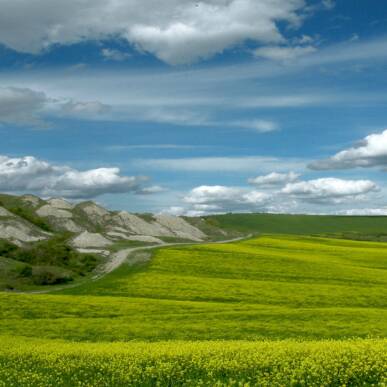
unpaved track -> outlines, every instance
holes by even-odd
[[[218,244],[229,243],[238,241],[250,238],[253,235],[249,234],[249,235],[232,239],[213,242],[205,242],[197,243],[193,242],[175,243],[165,243],[156,245],[148,246],[143,246],[121,250],[111,255],[109,261],[99,268],[100,273],[93,277],[93,279],[98,279],[111,272],[123,264],[129,257],[133,253],[137,251],[144,250],[149,250],[162,247],[182,245],[187,245],[210,244]]]
[[[108,261],[95,270],[98,274],[93,276],[91,280],[95,281],[102,278],[119,267],[134,253],[138,251],[151,250],[153,249],[171,246],[192,245],[217,244],[231,243],[234,242],[249,239],[254,235],[250,234],[245,236],[231,239],[212,242],[199,242],[201,243],[194,242],[172,243],[166,243],[149,246],[142,246],[120,250],[110,256]],[[80,286],[85,283],[81,282],[83,283],[78,283],[61,287],[38,291],[22,292],[19,293],[40,294],[53,292],[76,287]]]

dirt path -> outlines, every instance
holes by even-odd
[[[153,249],[171,246],[193,245],[214,244],[219,244],[230,243],[234,242],[249,239],[254,235],[250,234],[245,236],[231,239],[212,242],[194,242],[172,243],[166,243],[149,246],[142,246],[131,248],[124,249],[112,254],[109,258],[110,259],[98,268],[96,270],[98,274],[94,275],[91,280],[94,281],[98,280],[102,278],[122,265],[134,252],[151,250]],[[49,293],[62,290],[76,287],[80,286],[85,283],[77,283],[61,287],[51,288],[52,289],[34,291],[26,292],[21,292],[19,293],[34,294],[40,294]]]
[[[99,268],[100,273],[93,277],[93,279],[98,279],[102,277],[111,272],[123,264],[129,257],[133,253],[137,251],[148,250],[163,247],[172,246],[187,245],[210,244],[217,244],[230,243],[250,238],[253,234],[249,234],[249,235],[232,239],[213,242],[201,243],[192,242],[176,243],[165,243],[156,245],[148,246],[144,246],[132,248],[121,250],[111,255],[109,261]]]

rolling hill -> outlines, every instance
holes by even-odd
[[[0,235],[0,285],[14,281],[18,288],[0,292],[0,379],[0,385],[111,386],[138,386],[255,385],[272,386],[295,385],[382,385],[386,382],[387,324],[386,293],[387,281],[387,243],[382,242],[387,231],[385,218],[247,214],[224,215],[199,218],[179,218],[111,212],[91,202],[73,205],[58,199],[47,201],[33,197],[2,196],[0,227],[8,232]],[[47,272],[59,278],[75,275],[74,281],[47,282]],[[219,243],[219,240],[249,234],[254,236],[230,243]],[[33,284],[27,281],[40,273],[46,284]],[[80,229],[72,232],[63,227],[71,221]],[[357,241],[343,238],[372,239],[376,241]],[[97,271],[109,263],[112,270]]]
[[[109,211],[94,202],[70,203],[62,199],[54,198],[47,200],[31,195],[16,196],[0,194],[0,289],[17,290],[30,290],[45,286],[81,281],[111,267],[116,267],[110,263],[117,258],[116,254],[124,255],[126,250],[142,246],[156,246],[170,243],[199,242],[216,238],[226,238],[229,234],[213,227],[206,227],[207,234],[184,219],[167,215],[133,214],[123,211]]]
[[[152,255],[139,250],[123,265],[103,278],[49,294],[22,294],[0,293],[0,338],[12,348],[0,350],[0,363],[7,366],[7,374],[0,373],[0,379],[11,381],[23,374],[30,381],[27,369],[33,369],[36,380],[53,383],[53,375],[60,375],[58,385],[71,385],[77,381],[86,386],[91,380],[100,385],[173,385],[195,385],[200,378],[204,385],[232,385],[232,381],[266,385],[284,385],[290,380],[301,385],[307,380],[317,385],[350,385],[379,383],[385,379],[384,358],[386,348],[387,320],[385,293],[387,278],[386,244],[289,235],[265,235],[260,237],[228,244],[209,244],[160,248]],[[348,362],[358,366],[348,368]]]

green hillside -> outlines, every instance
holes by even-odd
[[[3,290],[39,290],[42,286],[63,284],[71,282],[75,279],[82,279],[91,273],[101,261],[101,257],[95,254],[81,254],[71,247],[67,242],[69,238],[68,232],[54,236],[47,240],[26,244],[23,246],[18,246],[0,238],[0,289]]]
[[[385,292],[387,281],[387,244],[294,236],[265,236],[259,238],[232,244],[214,244],[164,248],[157,251],[150,263],[134,266],[124,265],[103,279],[61,291],[65,294],[37,295],[0,294],[1,310],[0,333],[42,337],[97,341],[185,339],[273,339],[284,338],[317,339],[377,336],[385,336],[387,332],[387,317]]]
[[[310,235],[317,234],[362,234],[357,237],[364,237],[371,236],[374,238],[378,236],[384,237],[387,242],[387,216],[347,216],[299,215],[277,214],[256,214],[233,214],[217,215],[205,217],[206,222],[211,225],[227,230],[235,230],[244,233],[250,232]]]
[[[386,352],[387,316],[385,291],[387,283],[387,244],[379,242],[364,242],[290,235],[265,235],[258,238],[226,244],[209,244],[161,248],[155,251],[151,260],[142,255],[141,263],[131,266],[127,263],[101,279],[48,294],[24,294],[0,293],[0,340],[7,344],[0,351],[0,385],[12,385],[23,376],[26,385],[90,385],[90,381],[102,386],[121,385],[196,385],[200,379],[203,385],[286,385],[290,379],[297,385],[362,385],[379,384],[386,380],[384,356]]]

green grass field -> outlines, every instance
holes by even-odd
[[[9,372],[14,375],[29,368],[36,358],[37,380],[50,380],[54,373],[65,386],[70,375],[90,375],[92,368],[84,358],[91,351],[91,358],[99,362],[105,359],[109,364],[106,377],[117,377],[117,383],[99,385],[125,385],[125,380],[116,376],[126,369],[136,369],[134,373],[148,375],[139,385],[156,385],[157,379],[168,386],[172,370],[181,360],[183,369],[180,381],[187,381],[186,385],[197,385],[192,378],[203,379],[203,385],[229,385],[231,379],[255,384],[259,379],[263,385],[281,385],[293,379],[300,385],[315,374],[324,379],[313,379],[316,385],[345,385],[354,385],[358,382],[381,383],[384,378],[387,328],[386,292],[387,244],[378,242],[364,242],[301,236],[268,235],[238,243],[197,245],[164,248],[155,251],[151,262],[134,266],[124,265],[102,279],[50,294],[22,294],[0,293],[0,342],[9,342],[12,350],[0,349],[0,364],[8,368],[12,358],[23,352],[21,365],[14,364]],[[56,364],[46,365],[60,355],[45,350],[37,351],[42,346],[47,349],[56,347],[65,352],[61,366],[80,371],[62,374]],[[213,357],[225,365],[214,368],[210,378],[207,363]],[[147,354],[143,363],[130,360],[139,351]],[[115,353],[113,364],[108,361],[107,348],[114,348]],[[348,360],[336,364],[342,371],[329,368],[341,356]],[[264,354],[275,360],[265,367]],[[290,372],[285,370],[293,359],[296,363]],[[131,342],[127,344],[105,344],[100,342]],[[362,368],[354,369],[349,364],[362,364]],[[348,371],[344,379],[333,379]],[[68,341],[96,343],[72,344]],[[195,345],[207,349],[195,351]],[[3,371],[0,380],[7,380]],[[105,368],[101,365],[99,375]],[[159,358],[159,347],[163,355]],[[346,340],[356,338],[356,342]]]
[[[224,230],[237,231],[244,233],[269,233],[292,234],[306,235],[319,234],[337,234],[341,236],[344,234],[351,234],[361,236],[367,236],[371,238],[385,237],[385,241],[387,241],[387,216],[363,216],[301,215],[253,213],[251,214],[234,214],[216,215],[205,217],[206,223],[213,226],[219,227]]]

